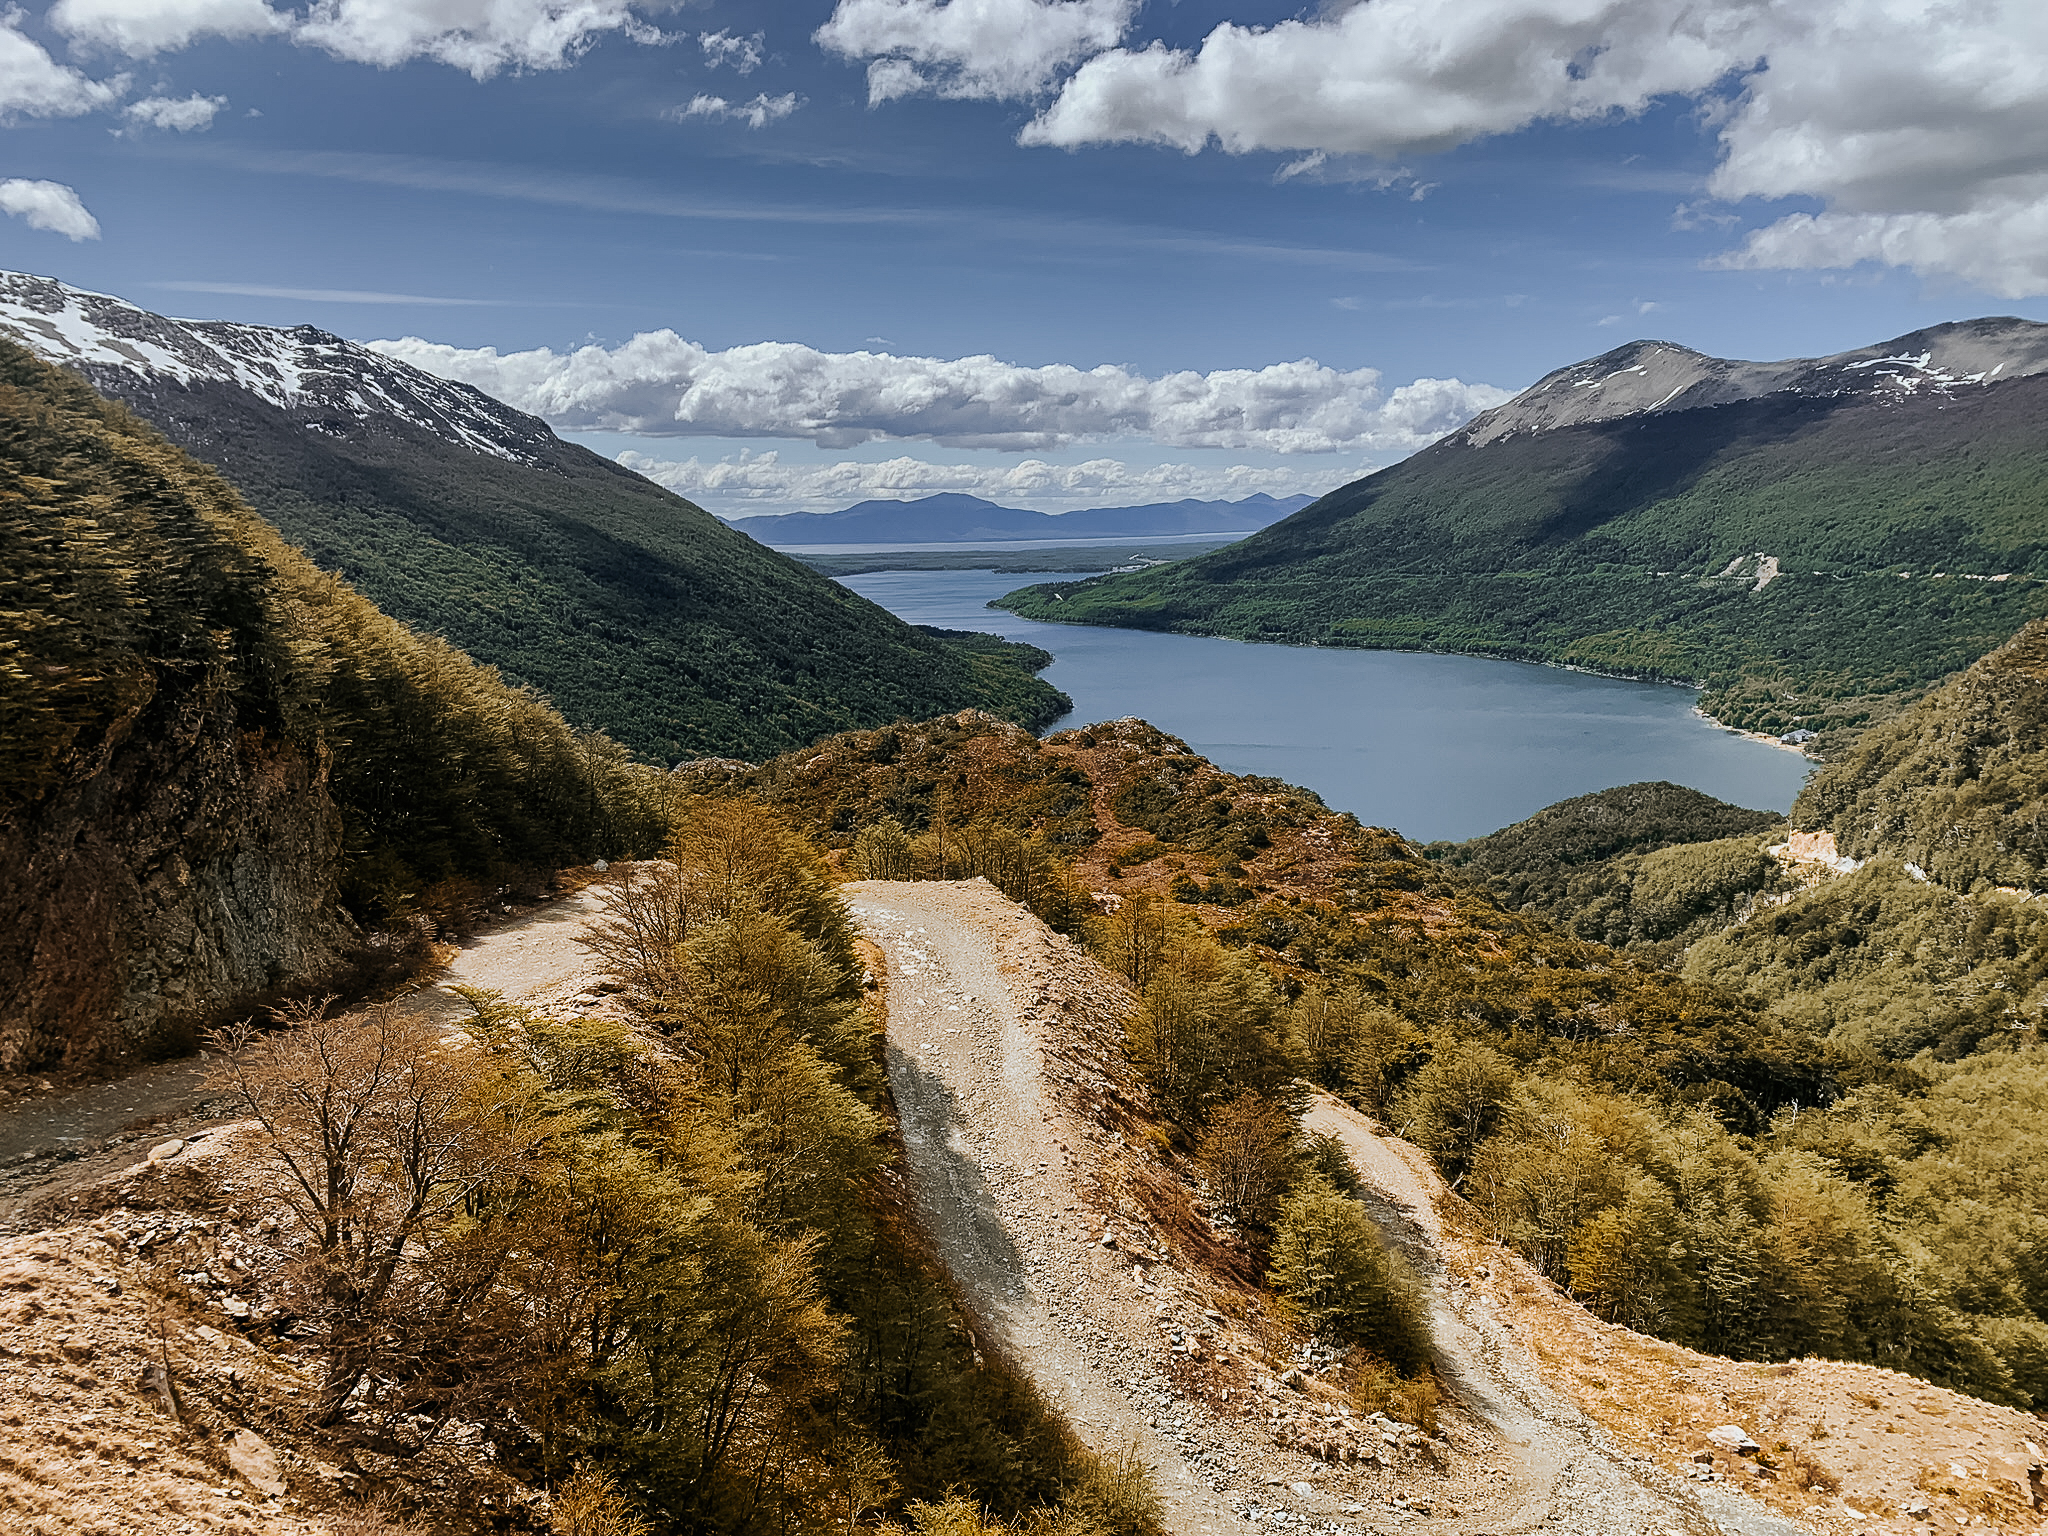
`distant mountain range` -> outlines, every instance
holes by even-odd
[[[394,617],[436,633],[551,699],[575,724],[599,727],[655,758],[764,757],[834,732],[978,706],[1035,725],[1061,713],[1065,698],[1029,673],[1044,653],[925,634],[804,566],[728,529],[699,508],[467,385],[443,380],[316,329],[175,320],[40,276],[0,272],[0,330],[126,404],[194,456],[212,464],[283,534]]]
[[[1720,720],[1773,734],[1800,728],[1820,731],[1824,750],[1938,678],[1966,666],[2048,609],[2048,324],[1996,318],[1946,324],[1836,356],[1766,364],[1718,359],[1666,342],[1640,341],[1558,371],[1406,461],[1334,491],[1300,512],[1220,552],[1144,572],[1025,589],[1002,602],[1026,616],[1291,642],[1489,654],[1704,685],[1703,706]]]
[[[1304,494],[1278,499],[1259,493],[1235,502],[1193,500],[1052,514],[1004,507],[971,495],[947,493],[907,501],[869,500],[834,513],[726,518],[728,524],[775,548],[820,544],[961,543],[1067,538],[1162,536],[1210,533],[1239,534],[1263,528],[1310,504],[1315,498]]]

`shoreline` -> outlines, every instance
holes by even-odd
[[[1039,618],[1000,607],[993,599],[986,606],[1036,623],[1057,624],[1075,628],[1109,628],[1141,630],[1148,633],[1187,635],[1191,638],[1223,639],[1246,645],[1268,645],[1301,649],[1351,649],[1421,655],[1455,656],[1478,660],[1506,661],[1645,685],[1673,687],[1701,694],[1704,685],[1687,680],[1610,671],[1586,665],[1485,652],[1399,646],[1333,646],[1313,641],[1250,640],[1240,636],[1180,630],[1146,630],[1143,626],[1097,624],[1090,621]],[[1725,723],[1695,704],[1690,713],[1716,729],[1798,756],[1817,767],[1821,763],[1801,746],[1785,743],[1778,736],[1751,731]]]
[[[1709,714],[1696,705],[1692,712],[1700,719],[1724,731],[1779,750],[1800,756],[1816,766],[1820,766],[1820,760],[1808,753],[1803,746],[1786,743],[1777,736],[1751,731],[1725,724]]]

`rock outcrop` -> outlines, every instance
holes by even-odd
[[[232,1003],[316,979],[339,964],[357,937],[337,898],[341,833],[321,757],[273,736],[241,728],[231,702],[204,682],[163,688],[109,732],[93,762],[32,808],[0,814],[0,950],[0,1070],[97,1069],[178,1047]]]

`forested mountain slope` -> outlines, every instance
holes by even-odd
[[[1748,910],[1748,898],[1771,883],[1777,868],[1763,852],[1764,831],[1783,828],[1784,817],[1734,806],[1681,785],[1658,782],[1628,785],[1568,799],[1498,832],[1464,842],[1430,844],[1432,858],[1474,874],[1510,910],[1540,913],[1571,933],[1620,948],[1642,948],[1667,958]]]
[[[2048,623],[2038,622],[1895,718],[1864,733],[1843,758],[1818,772],[1792,808],[1792,825],[1828,839],[1837,859],[1792,898],[1698,944],[1686,960],[1687,973],[1767,1000],[1776,1013],[1841,1043],[1903,1056],[1923,1049],[1946,1060],[2038,1039],[2048,1003],[2048,904],[2040,899],[2048,853],[2040,823],[2048,777]]]
[[[0,328],[46,358],[74,369],[222,473],[287,537],[398,619],[431,631],[552,699],[568,717],[656,758],[770,755],[838,730],[973,706],[1038,725],[1058,716],[1065,700],[1030,673],[1044,658],[1026,648],[965,648],[919,631],[795,561],[770,551],[669,492],[465,385],[444,381],[308,326],[289,330],[169,319],[43,278],[0,274]]]
[[[2034,891],[2048,886],[2048,724],[2048,623],[2036,622],[1957,677],[1922,697],[1897,719],[1864,734],[1846,756],[1816,774],[1793,807],[1795,825],[1832,832],[1843,854],[1862,859],[1882,854],[1917,864],[1930,878],[1961,892],[1986,884]]]
[[[1812,1354],[1877,1362],[2003,1402],[2048,1405],[2048,1196],[2002,1170],[2039,1165],[2041,1134],[2026,1117],[2048,1090],[2038,1031],[1999,1033],[1966,1059],[1936,1060],[1920,1035],[1828,1030],[1822,1008],[1802,1009],[1563,932],[1539,914],[1506,912],[1475,881],[1275,780],[1227,774],[1139,721],[1095,725],[1040,741],[981,716],[840,736],[751,771],[705,765],[685,776],[696,791],[765,801],[842,855],[851,873],[888,878],[982,876],[1090,943],[1140,994],[1123,1042],[1190,1179],[1214,1178],[1204,1138],[1246,1134],[1244,1097],[1286,1107],[1295,1073],[1346,1098],[1429,1152],[1487,1227],[1600,1316],[1721,1354],[1773,1360]],[[1645,844],[1688,825],[1718,833],[1756,814],[1644,791],[1620,817]],[[1729,839],[1616,855],[1650,861]],[[1825,976],[1805,976],[1798,995],[1816,998]],[[1559,844],[1598,844],[1563,825]]]
[[[1013,593],[1004,604],[1032,617],[1304,643],[1474,652],[1703,683],[1708,712],[1748,729],[1840,731],[1883,716],[1918,689],[1976,660],[2048,605],[2048,327],[2013,319],[1945,325],[1836,358],[1771,365],[1726,363],[1662,343],[1636,343],[1553,375],[1429,449],[1351,485],[1228,549],[1167,568]]]
[[[548,874],[561,863],[659,842],[660,780],[603,737],[576,735],[549,706],[438,640],[407,629],[283,542],[218,476],[76,379],[0,341],[0,870],[0,1069],[112,1065],[125,1056],[169,1048],[234,1001],[329,979],[361,949],[360,921],[403,928],[408,916]]]

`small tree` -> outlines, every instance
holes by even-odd
[[[1174,921],[1167,904],[1153,891],[1139,891],[1125,898],[1114,912],[1094,922],[1088,933],[1090,947],[1105,966],[1124,978],[1134,989],[1142,993],[1160,970],[1172,937]]]
[[[891,817],[862,829],[853,843],[852,860],[855,869],[864,879],[899,881],[911,879],[913,875],[913,858],[910,838],[900,822]]]
[[[1406,1123],[1403,1134],[1430,1152],[1456,1188],[1465,1176],[1481,1143],[1495,1131],[1516,1086],[1516,1070],[1511,1060],[1492,1048],[1472,1042],[1456,1042],[1441,1049],[1415,1075],[1397,1101],[1394,1119]]]
[[[1293,1119],[1283,1107],[1249,1091],[1213,1112],[1198,1142],[1195,1155],[1218,1202],[1238,1220],[1262,1227],[1270,1221],[1295,1175]]]
[[[1282,1206],[1270,1267],[1274,1286],[1306,1324],[1322,1337],[1364,1349],[1407,1374],[1420,1370],[1429,1363],[1431,1342],[1422,1290],[1406,1262],[1384,1248],[1363,1207],[1337,1193],[1327,1182],[1313,1176],[1303,1179]]]
[[[551,1125],[526,1080],[480,1069],[478,1055],[424,1017],[388,1003],[356,1015],[322,1018],[316,1004],[280,1013],[287,1030],[262,1034],[245,1025],[213,1036],[226,1057],[212,1081],[233,1091],[263,1128],[269,1155],[263,1170],[269,1194],[309,1240],[308,1282],[302,1306],[323,1327],[320,1422],[338,1422],[354,1389],[374,1367],[404,1309],[402,1280],[428,1256],[440,1231],[491,1185],[514,1176]]]

